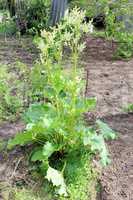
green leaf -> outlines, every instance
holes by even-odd
[[[95,98],[91,98],[87,99],[78,98],[76,104],[76,106],[77,112],[82,113],[93,110],[96,106],[96,99]]]
[[[33,141],[32,132],[25,132],[23,133],[18,133],[15,137],[15,138],[9,140],[7,148],[10,149],[12,149],[14,146],[19,145],[23,146],[24,145],[28,143]]]
[[[49,86],[45,86],[44,90],[45,96],[46,97],[49,99],[55,98],[56,94],[56,92],[54,88]]]
[[[97,104],[96,98],[88,98],[90,99],[85,99],[85,103],[87,108],[87,111],[89,111],[95,108],[96,106],[96,102]]]
[[[91,137],[93,133],[93,130],[88,128],[84,135],[83,139],[83,143],[85,146],[90,144],[91,140]]]
[[[48,113],[49,110],[50,112],[51,106],[50,104],[43,104],[37,103],[39,104],[33,104],[29,107],[28,111],[24,114],[24,120],[29,123],[33,123],[37,122],[42,118]]]
[[[55,149],[55,148],[52,143],[48,142],[47,141],[43,148],[43,156],[44,156],[48,158],[54,153]]]
[[[39,161],[43,161],[44,159],[42,148],[41,149],[35,150],[32,155],[31,157],[31,161],[34,162]]]
[[[53,186],[59,187],[58,188],[58,190],[57,191],[59,195],[67,196],[67,191],[65,181],[63,176],[61,172],[52,168],[51,169],[50,165],[47,171],[46,179],[48,179],[48,181],[52,182]]]
[[[101,160],[100,160],[103,166],[105,166],[110,163],[110,160],[108,156],[108,152],[104,139],[103,135],[99,135],[92,129],[89,130],[88,128],[87,133],[86,131],[83,138],[83,142],[86,147],[88,144],[91,148],[92,152],[99,153]]]
[[[109,155],[108,152],[104,139],[102,135],[97,135],[96,133],[93,137],[92,135],[91,142],[91,147],[92,151],[98,151],[101,159],[101,164],[102,162],[103,166],[105,166],[110,163],[110,160],[108,156]]]
[[[100,120],[97,120],[96,123],[98,126],[99,130],[105,139],[109,140],[110,139],[115,139],[116,137],[116,133],[105,123]]]
[[[107,165],[111,163],[111,161],[109,157],[109,154],[105,145],[104,147],[100,153],[101,160],[100,160],[102,164],[102,165],[106,167]]]
[[[102,149],[103,147],[104,149],[105,143],[102,135],[98,135],[96,134],[94,135],[93,135],[90,141],[91,141],[91,147],[92,151],[98,150],[100,152]]]

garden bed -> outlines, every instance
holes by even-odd
[[[96,116],[101,118],[111,126],[118,134],[117,140],[108,143],[112,162],[110,166],[103,170],[100,182],[101,184],[101,191],[100,200],[116,200],[114,199],[123,200],[128,200],[133,198],[133,144],[133,114],[123,114],[123,107],[129,103],[133,102],[133,59],[126,61],[118,60],[114,60],[113,57],[115,50],[116,45],[111,42],[105,42],[105,40],[101,38],[95,38],[87,38],[87,48],[85,54],[88,62],[86,64],[86,69],[88,72],[88,81],[87,96],[96,96],[98,101],[97,108]]]
[[[97,38],[89,37],[86,39],[87,43],[87,47],[84,53],[82,61],[85,67],[85,76],[88,80],[86,91],[86,96],[93,96],[97,97],[98,105],[95,113],[95,117],[104,119],[112,128],[118,132],[118,137],[116,141],[110,142],[108,143],[111,156],[113,162],[107,168],[103,170],[100,180],[101,187],[99,200],[116,200],[114,199],[123,200],[132,200],[133,192],[132,190],[133,186],[133,164],[132,160],[133,154],[133,134],[132,136],[133,128],[133,114],[125,114],[122,109],[126,105],[129,103],[132,103],[133,97],[133,59],[129,60],[131,61],[114,60],[114,53],[117,45],[111,42],[107,42],[101,38]],[[10,39],[8,38],[6,42],[1,37],[0,44],[0,62],[3,64],[13,64],[19,59],[24,62],[31,66],[32,63],[36,54],[35,52],[25,51],[25,46],[20,45],[19,41],[15,39]],[[0,131],[0,138],[5,139],[9,138],[24,128],[23,124],[20,122],[12,124],[7,123],[1,126]],[[4,157],[3,159],[1,154],[0,159],[0,182],[6,180],[13,175],[14,171],[14,165],[11,164],[12,171],[9,172],[11,162],[6,163]],[[31,46],[31,40],[23,39],[23,43]],[[17,161],[21,162],[20,157],[23,159],[23,153],[21,152],[19,157]],[[89,113],[85,116],[89,118]]]

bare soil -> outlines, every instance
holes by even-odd
[[[112,162],[113,163],[103,170],[102,175],[100,180],[101,186],[101,190],[99,200],[133,200],[133,114],[124,114],[123,107],[129,103],[133,103],[133,59],[128,61],[120,60],[114,60],[114,54],[116,50],[116,44],[110,41],[106,42],[103,38],[94,38],[90,37],[86,39],[87,43],[87,47],[84,53],[84,63],[86,67],[86,72],[88,81],[86,93],[87,96],[96,96],[98,102],[96,112],[96,116],[101,118],[111,126],[118,134],[117,140],[109,142],[108,145],[111,157]]]
[[[109,124],[112,128],[118,132],[118,138],[114,141],[109,142],[108,145],[112,162],[108,167],[103,170],[100,180],[101,187],[101,191],[99,196],[99,200],[133,200],[133,114],[127,114],[123,112],[123,107],[129,103],[133,103],[133,59],[128,61],[120,60],[115,60],[114,56],[116,49],[117,44],[110,41],[106,41],[102,38],[98,38],[88,37],[86,40],[87,46],[85,51],[82,57],[82,63],[85,67],[85,76],[87,80],[86,96],[93,96],[97,97],[97,106],[95,116],[102,119]],[[0,41],[0,63],[5,64],[12,64],[19,59],[28,64],[31,65],[34,59],[36,54],[27,50],[25,50],[25,46],[29,45],[32,41],[23,39],[25,40],[23,42],[25,45],[20,45],[19,41],[15,39],[15,45],[13,40],[10,38],[6,44],[1,38]],[[9,180],[16,172],[16,164],[21,165],[23,158],[23,154],[21,150],[19,156],[16,152],[12,152],[10,161],[5,164],[5,157],[0,156],[0,182],[5,180],[5,176]],[[0,127],[0,138],[9,138],[24,128],[23,124],[21,122],[17,122],[13,124],[6,123]],[[12,161],[12,170],[8,168],[8,167]],[[22,176],[25,177],[25,169],[22,173]],[[88,120],[90,116],[88,113],[88,118]],[[14,157],[16,158],[14,162]]]
[[[15,122],[11,123],[12,122],[8,123],[10,122],[3,123],[0,127],[0,138],[2,139],[6,139],[6,140],[10,138],[11,137],[12,137],[18,132],[22,131],[24,128],[24,124],[20,121]]]
[[[105,170],[104,168],[101,179],[101,184],[102,188],[101,193],[101,200],[116,200],[114,199],[123,200],[133,200],[133,114],[124,115],[118,114],[119,115],[110,116],[105,118],[105,121],[114,129],[118,132],[118,139],[114,141],[110,142],[108,144],[112,162],[111,166],[110,164]]]
[[[32,38],[27,38],[29,37],[23,38],[8,37],[7,38],[2,36],[0,36],[0,64],[12,65],[19,61],[20,62],[24,63],[29,66],[29,65],[33,64],[37,57],[37,51],[32,43]]]

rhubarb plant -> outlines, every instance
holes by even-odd
[[[43,168],[45,178],[52,183],[57,193],[61,196],[68,196],[69,192],[66,183],[67,176],[70,172],[68,167],[71,156],[75,154],[79,156],[79,161],[84,154],[90,155],[91,154],[99,153],[102,164],[105,165],[109,163],[108,153],[104,139],[115,139],[115,133],[104,123],[100,121],[96,122],[95,126],[90,126],[85,123],[83,113],[94,110],[96,105],[96,99],[84,97],[81,92],[84,88],[84,84],[82,76],[79,74],[78,63],[79,55],[86,45],[81,41],[83,34],[89,33],[88,25],[82,23],[85,13],[76,8],[57,26],[48,31],[44,30],[41,33],[41,37],[35,39],[36,42],[41,51],[40,59],[41,61],[41,68],[44,78],[42,81],[44,81],[43,94],[43,101],[31,105],[28,109],[24,116],[26,127],[25,131],[16,135],[15,138],[11,139],[8,144],[8,148],[12,148],[17,145],[22,145],[33,144],[34,149],[31,154],[31,162],[40,162],[41,168]],[[63,52],[65,46],[69,47],[71,54],[70,58],[71,60],[71,66],[68,73],[66,73],[63,64]]]

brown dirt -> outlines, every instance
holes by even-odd
[[[0,194],[1,192],[1,182],[3,186],[3,182],[8,184],[9,183],[15,179],[17,181],[25,179],[24,181],[26,182],[25,175],[27,172],[24,166],[23,165],[24,162],[22,162],[24,158],[24,153],[21,148],[14,151],[13,151],[7,156],[6,152],[4,152],[7,140],[11,137],[12,137],[17,133],[23,130],[24,128],[24,124],[20,121],[16,121],[18,122],[7,122],[0,124],[0,151],[1,151],[1,145],[3,149],[3,152],[1,152],[0,153]],[[18,61],[19,62],[23,62],[28,66],[32,66],[38,55],[37,51],[32,43],[32,38],[22,38],[18,39],[13,37],[12,38],[8,38],[0,37],[0,65],[16,66]],[[16,162],[18,166],[22,165],[21,170],[22,171],[18,173],[16,164]],[[0,198],[1,200],[1,195]]]
[[[100,200],[133,200],[133,114],[124,114],[122,108],[129,103],[133,103],[133,58],[129,61],[115,60],[112,58],[116,48],[116,44],[112,44],[112,42],[107,42],[103,39],[98,39],[89,37],[86,41],[87,41],[87,46],[84,56],[85,63],[88,79],[88,84],[86,92],[86,96],[96,96],[98,102],[96,112],[97,117],[101,118],[106,122],[115,130],[118,132],[118,139],[114,141],[108,143],[110,154],[113,163],[103,170],[102,175],[100,181],[102,189],[100,195]]]
[[[101,200],[116,200],[114,199],[123,200],[133,200],[133,114],[128,114],[130,115],[118,115],[106,117],[105,120],[111,127],[119,133],[118,135],[118,139],[109,143],[109,149],[111,157],[112,163],[111,165],[110,165],[104,170],[103,171],[101,179],[102,190],[101,193],[102,197]]]
[[[10,139],[8,138],[12,137],[18,132],[22,131],[24,128],[24,124],[22,122],[18,121],[19,122],[7,123],[9,122],[3,123],[0,127],[0,138],[3,139]]]
[[[32,38],[22,38],[18,39],[14,37],[10,38],[12,37],[3,38],[5,37],[0,37],[0,64],[3,64],[12,65],[19,61],[25,63],[27,65],[32,65],[32,63],[36,60],[37,56],[37,52],[34,46],[33,44],[32,46]]]

